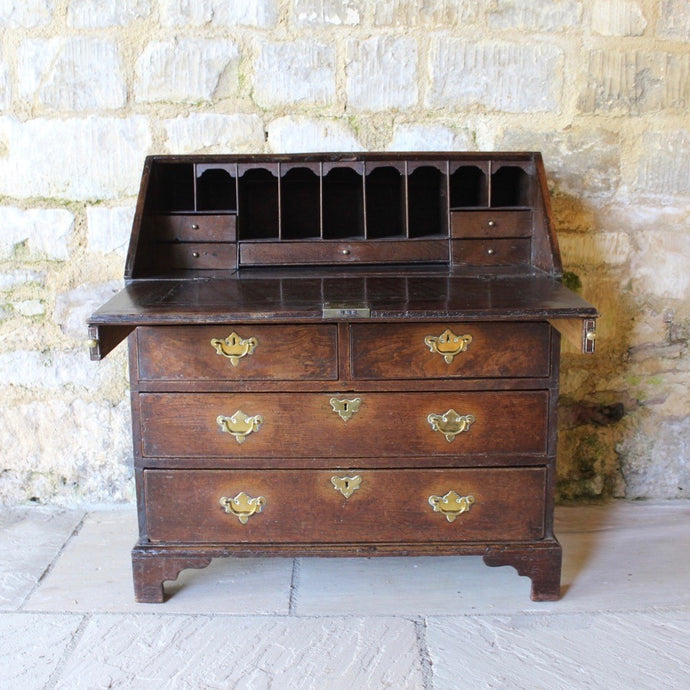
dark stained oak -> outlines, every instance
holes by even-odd
[[[573,335],[593,351],[596,309],[561,283],[561,261],[552,222],[544,166],[539,153],[426,153],[152,156],[145,161],[125,269],[125,287],[88,318],[90,357],[98,361],[128,337],[139,538],[132,552],[135,598],[144,602],[164,602],[165,584],[187,568],[205,568],[215,557],[400,556],[481,555],[488,566],[510,565],[531,579],[533,600],[554,600],[560,596],[561,548],[553,533],[560,332]]]

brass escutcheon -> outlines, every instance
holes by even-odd
[[[241,358],[248,355],[251,355],[258,344],[258,339],[254,337],[243,339],[236,332],[232,332],[228,337],[223,340],[214,338],[209,342],[215,349],[217,354],[225,357],[229,359],[232,366],[237,366]]]
[[[216,420],[221,430],[230,434],[234,437],[238,444],[243,444],[248,435],[259,430],[260,427],[263,422],[263,417],[259,415],[250,416],[238,409],[233,415],[229,416],[219,415]]]
[[[348,421],[353,415],[359,411],[362,400],[358,397],[351,399],[338,399],[334,397],[329,400],[329,402],[334,412],[338,414],[344,421]]]
[[[453,490],[451,490],[443,496],[432,495],[427,499],[434,511],[442,513],[446,518],[449,523],[454,522],[459,515],[468,511],[475,502],[475,498],[471,495],[465,496],[461,496]]]
[[[427,416],[427,420],[431,426],[433,431],[437,431],[444,435],[446,439],[449,443],[453,441],[458,434],[469,431],[471,424],[475,421],[475,417],[471,414],[465,415],[461,415],[451,408],[445,414],[439,414],[431,413]]]
[[[254,498],[242,491],[233,498],[227,497],[221,497],[219,503],[227,514],[231,514],[237,517],[241,524],[246,524],[251,516],[257,513],[261,513],[266,501],[265,497],[259,496]]]
[[[455,356],[463,352],[467,351],[469,345],[472,341],[472,336],[468,334],[457,336],[453,334],[451,330],[447,329],[439,336],[428,335],[424,337],[424,341],[432,353],[436,353],[442,355],[447,364],[451,364]]]
[[[362,477],[358,474],[353,476],[345,476],[341,477],[335,476],[331,476],[331,482],[335,490],[339,491],[345,498],[349,498],[356,490],[360,488],[362,481]]]

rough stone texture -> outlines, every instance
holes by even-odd
[[[60,110],[107,110],[122,107],[126,101],[126,89],[121,59],[115,42],[79,37],[69,39],[27,40],[20,46],[18,58],[18,73],[20,93],[29,100],[36,98],[44,105]]]
[[[158,617],[150,616],[94,616],[87,624],[78,646],[60,674],[61,686],[70,688],[111,687],[144,688],[143,678],[148,686],[207,687],[290,688],[305,690],[316,687],[311,679],[318,676],[319,687],[364,688],[413,688],[422,686],[423,679],[414,623],[400,619],[269,619],[253,617],[232,619],[197,616]],[[192,639],[205,641],[193,654],[185,653]],[[90,652],[96,644],[102,652],[97,656]]]
[[[10,117],[0,118],[0,145],[6,154],[0,158],[0,194],[20,198],[40,197],[79,200],[120,198],[137,194],[143,157],[151,145],[151,137],[147,120],[139,115],[124,119],[90,116],[86,118],[72,118],[63,120],[42,118],[22,122]],[[65,149],[64,142],[71,142],[70,147]]]
[[[148,44],[135,65],[136,75],[134,90],[136,100],[143,102],[184,102],[211,101],[224,71],[237,64],[239,53],[236,46],[232,41],[180,39],[174,41],[155,41]]]
[[[67,20],[69,26],[80,28],[104,28],[113,25],[118,26],[125,25],[136,20],[150,17],[154,0],[120,0],[116,2],[104,3],[100,0],[70,0],[68,9]]]
[[[291,43],[269,43],[262,46],[256,65],[256,71],[254,77],[254,99],[261,107],[268,108],[284,104],[328,104],[334,99],[336,90],[335,79],[335,48],[331,45],[302,41]]]
[[[660,4],[660,16],[657,25],[657,35],[662,38],[681,41],[690,42],[690,4],[685,0],[663,0]]]
[[[477,106],[490,110],[500,110],[508,112],[534,112],[555,111],[559,109],[562,84],[559,74],[562,67],[563,52],[554,45],[541,44],[533,46],[505,43],[484,43],[472,44],[463,39],[443,37],[433,42],[430,59],[430,84],[426,100],[429,108],[450,108],[456,110]]]
[[[418,97],[416,74],[417,68],[417,48],[415,39],[383,37],[377,37],[363,41],[351,41],[347,43],[348,63],[346,69],[346,82],[348,106],[357,110],[384,110],[405,108],[416,105]],[[376,74],[376,79],[369,79],[370,75]]]
[[[288,152],[333,151],[354,151],[361,150],[362,146],[357,140],[353,132],[345,125],[339,121],[316,120],[294,117],[284,117],[272,121],[267,128],[268,134],[268,144],[271,151],[278,153]]]
[[[374,5],[374,25],[382,27],[399,27],[421,26],[446,30],[454,26],[461,26],[477,19],[480,9],[480,4],[471,0],[427,0],[421,4],[416,0],[378,0]]]
[[[253,0],[249,2],[227,2],[227,0],[197,0],[193,2],[186,0],[159,0],[162,25],[175,26],[188,24],[199,26],[199,25],[226,26],[243,25],[261,27],[269,27],[274,25],[277,19],[277,0]]]
[[[587,72],[589,79],[580,99],[579,105],[583,112],[602,112],[640,114],[664,110],[675,110],[682,113],[690,104],[690,54],[603,51],[598,50],[590,52]]]
[[[0,0],[0,26],[11,28],[29,28],[48,24],[52,18],[55,4],[55,0]]]
[[[133,206],[114,207],[96,206],[87,206],[86,213],[88,232],[88,250],[106,253],[114,252],[124,257],[128,248],[134,214],[135,210]]]
[[[293,14],[295,23],[299,26],[349,25],[355,25],[359,23],[362,17],[364,6],[361,0],[294,0]]]
[[[87,310],[121,281],[126,247],[144,157],[148,154],[386,150],[542,150],[567,280],[600,309],[598,355],[578,356],[563,345],[560,486],[562,497],[625,495],[627,478],[634,496],[675,495],[655,473],[654,456],[674,483],[687,467],[687,449],[654,429],[676,429],[677,420],[690,416],[688,240],[690,233],[690,135],[686,126],[690,97],[690,7],[685,0],[423,0],[254,0],[247,2],[216,0],[0,0],[0,224],[0,369],[0,394],[17,430],[35,427],[35,415],[45,400],[59,434],[51,443],[51,432],[30,451],[0,433],[0,501],[86,500],[87,485],[109,501],[131,495],[127,434],[93,465],[66,472],[75,440],[66,438],[60,415],[82,415],[64,425],[75,438],[93,435],[97,446],[108,445],[108,406],[127,405],[124,346],[103,363],[90,363],[83,348]],[[594,408],[623,404],[624,419],[600,425],[585,421]]]
[[[0,226],[4,229],[0,236],[0,260],[13,258],[18,253],[24,257],[34,259],[66,260],[69,256],[69,244],[74,225],[74,215],[65,209],[22,209],[14,207],[0,207]]]
[[[182,154],[194,152],[216,153],[239,152],[255,152],[262,149],[264,141],[264,129],[262,120],[257,115],[224,115],[208,113],[197,113],[184,117],[180,117],[164,122],[167,139],[167,148],[171,153]]]
[[[496,29],[514,29],[544,31],[559,31],[579,25],[582,15],[582,2],[575,0],[498,0],[489,11],[489,26]]]
[[[592,29],[595,33],[606,36],[639,36],[643,34],[647,25],[643,10],[639,3],[632,0],[595,0],[592,9]]]

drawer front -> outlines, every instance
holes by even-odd
[[[160,215],[152,217],[157,240],[164,242],[233,242],[236,238],[236,216],[232,214],[215,215],[211,214],[205,215],[195,215],[181,214],[177,215]]]
[[[176,327],[138,327],[137,332],[139,376],[143,380],[335,380],[337,376],[337,326],[331,325],[282,326],[248,324],[201,327],[190,326]]]
[[[355,458],[479,454],[545,454],[547,442],[548,391],[501,391],[495,392],[384,393],[336,393],[140,394],[140,414],[142,434],[142,455],[150,457],[225,457],[243,461],[248,458],[321,457]]]
[[[479,211],[451,212],[451,218],[452,238],[475,238],[530,237],[532,233],[532,216],[531,211]]]
[[[447,542],[536,539],[544,536],[544,499],[546,487],[546,469],[541,467],[515,469],[449,470],[362,470],[355,472],[336,470],[175,470],[147,470],[144,474],[148,536],[153,541],[179,542],[254,543]],[[335,486],[345,486],[344,493]]]
[[[359,379],[406,379],[494,377],[548,377],[550,373],[550,326],[545,323],[438,323],[401,325],[369,324],[355,324],[350,327],[353,377]]]
[[[531,258],[531,241],[527,239],[513,238],[509,239],[468,239],[452,241],[452,261],[454,265],[463,266],[490,267],[511,266],[529,266]]]

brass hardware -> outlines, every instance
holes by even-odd
[[[476,499],[471,495],[465,496],[461,496],[452,490],[443,496],[429,495],[428,502],[432,507],[434,512],[439,512],[443,514],[449,523],[453,523],[459,515],[470,510],[470,507],[474,504]]]
[[[487,224],[488,226],[492,228],[496,226],[496,222],[493,220],[489,220]]]
[[[487,254],[492,255],[496,254],[495,253],[495,249],[491,248],[490,248],[487,250]]]
[[[369,318],[371,311],[369,306],[365,303],[360,302],[344,303],[325,302],[322,307],[322,318]]]
[[[329,402],[334,412],[338,414],[344,421],[348,421],[353,415],[359,411],[362,400],[358,397],[351,399],[338,399],[334,397],[329,400]]]
[[[99,343],[100,342],[96,339],[88,339],[85,344],[88,348],[93,349],[98,347]]]
[[[361,486],[362,478],[359,474],[352,476],[343,476],[345,477],[331,476],[331,482],[335,490],[339,491],[346,499],[350,497]]]
[[[251,355],[258,344],[258,339],[254,337],[243,339],[236,332],[232,332],[227,338],[223,340],[214,338],[210,342],[211,346],[215,348],[217,354],[229,358],[230,362],[232,366],[237,366],[241,358],[248,355]]]
[[[349,249],[342,249],[341,252],[343,255],[347,256],[351,253]]]
[[[427,335],[424,339],[425,344],[427,345],[432,353],[437,353],[443,356],[446,363],[451,364],[454,357],[462,352],[465,352],[472,341],[472,336],[468,334],[459,336],[454,335],[448,328],[441,335],[437,336]]]
[[[594,341],[595,340],[597,336],[596,332],[592,331],[587,331],[585,336],[586,340],[590,341]]]
[[[248,416],[239,409],[231,416],[227,416],[219,415],[216,420],[222,432],[226,432],[230,434],[234,437],[238,444],[244,443],[248,435],[259,430],[263,420],[261,415]]]
[[[445,436],[446,439],[449,443],[453,441],[458,434],[469,431],[471,424],[475,421],[475,417],[471,414],[465,415],[461,415],[453,409],[449,409],[445,414],[439,414],[429,413],[427,420],[431,426],[433,431],[437,431]]]
[[[194,258],[199,258],[200,254],[199,252],[195,251],[191,253]]]
[[[191,227],[194,230],[198,230],[199,228],[198,224],[192,224]]]
[[[227,497],[221,497],[219,503],[223,508],[226,514],[231,514],[237,517],[241,524],[246,524],[251,516],[258,513],[261,513],[266,501],[265,497],[261,496],[253,498],[243,491],[233,498]]]

